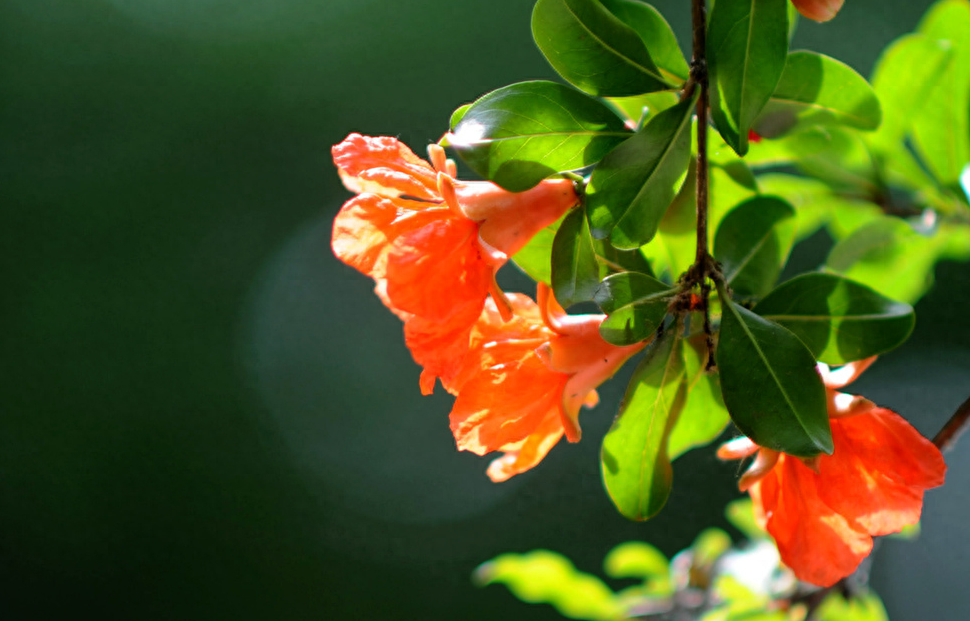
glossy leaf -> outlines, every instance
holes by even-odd
[[[784,70],[772,96],[754,125],[755,132],[766,138],[773,138],[786,133],[796,126],[826,125],[839,124],[863,130],[875,130],[881,121],[881,108],[875,92],[864,78],[847,65],[830,57],[807,51],[799,51],[788,54]]]
[[[614,593],[597,577],[577,570],[568,559],[559,554],[542,549],[525,554],[503,554],[479,566],[474,573],[475,581],[482,586],[495,583],[505,584],[514,595],[521,600],[532,603],[546,603],[552,605],[563,615],[570,618],[594,621],[609,621],[623,618],[621,606]]]
[[[652,337],[666,316],[670,298],[676,292],[669,285],[644,274],[632,272],[624,272],[607,277],[598,288],[594,299],[608,316],[600,326],[600,333],[606,341],[616,345],[627,345],[637,343]]]
[[[722,306],[720,333],[716,354],[724,401],[733,420],[741,431],[759,445],[802,457],[811,457],[822,452],[831,453],[833,446],[828,420],[825,392],[812,354],[796,336],[782,326],[763,318],[732,302],[719,290]]]
[[[565,308],[580,302],[592,300],[600,283],[599,269],[585,214],[583,209],[574,209],[563,221],[554,239],[551,258],[551,274],[553,290],[557,301]]]
[[[692,98],[653,117],[631,138],[610,152],[594,169],[587,192],[588,213],[593,236],[598,239],[610,238],[612,244],[619,248],[638,248],[652,239],[665,212],[675,195],[677,182],[685,175],[690,155],[691,120],[695,98]]]
[[[668,82],[661,73],[644,44],[640,35],[613,14],[597,0],[538,0],[532,13],[532,32],[537,45],[553,68],[567,81],[590,94],[601,96],[627,96],[671,88],[676,85]]]
[[[788,0],[719,0],[711,12],[707,44],[707,51],[711,82],[712,114],[715,125],[723,138],[738,154],[744,155],[748,148],[748,132],[774,91],[784,70],[788,52]]]
[[[448,143],[473,170],[483,177],[511,191],[525,191],[551,175],[588,166],[598,161],[609,151],[632,135],[620,117],[604,103],[567,86],[547,81],[533,81],[515,84],[492,91],[474,102],[463,111],[461,107],[453,116],[452,132],[447,136]]]
[[[679,98],[676,92],[670,91],[660,91],[636,96],[608,98],[608,101],[621,110],[623,114],[631,121],[640,125],[661,112],[679,103]]]
[[[675,84],[684,83],[688,79],[689,68],[678,43],[676,36],[662,14],[652,6],[638,0],[599,0],[603,5],[615,16],[635,31],[642,39],[652,59],[667,81]]]
[[[691,449],[708,444],[718,438],[730,421],[721,393],[719,378],[716,368],[707,372],[708,354],[705,335],[695,337],[685,340],[684,349],[685,370],[684,387],[686,394],[686,400],[668,442],[669,457],[673,460]]]
[[[624,396],[619,414],[603,441],[601,455],[603,480],[609,495],[621,514],[630,519],[641,521],[656,515],[666,502],[672,486],[673,472],[667,453],[667,439],[679,411],[678,395],[684,371],[680,337],[671,329],[648,350],[645,358],[636,369]]]
[[[911,129],[913,121],[919,116],[926,102],[953,59],[953,53],[948,44],[917,34],[903,37],[897,40],[885,50],[877,63],[871,82],[883,107],[883,121],[879,129],[869,140],[881,150],[891,149],[900,143]]]
[[[819,361],[835,365],[863,359],[894,349],[905,341],[913,329],[915,316],[911,306],[885,297],[863,285],[832,274],[808,273],[787,281],[775,289],[754,308],[756,313],[785,327],[801,339]]]
[[[737,295],[761,297],[769,291],[776,281],[786,261],[794,240],[795,226],[795,212],[791,205],[777,197],[760,196],[748,200],[728,213],[717,229],[714,247],[714,256],[722,265],[722,271],[727,283]]]
[[[944,42],[951,47],[953,58],[927,98],[913,128],[914,145],[922,158],[940,181],[946,184],[956,184],[963,169],[970,161],[970,3],[965,0],[947,0],[933,5],[924,17],[919,28],[920,33],[933,40]]]

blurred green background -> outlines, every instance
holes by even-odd
[[[677,462],[677,487],[666,511],[649,524],[630,524],[617,515],[600,487],[597,452],[622,390],[622,377],[603,389],[603,406],[584,415],[584,442],[558,446],[540,468],[496,487],[483,476],[488,460],[456,452],[447,425],[449,396],[422,398],[398,322],[373,297],[370,281],[335,260],[329,248],[330,222],[348,193],[339,184],[328,150],[351,131],[398,136],[418,151],[443,133],[451,110],[489,90],[521,80],[554,77],[529,36],[530,0],[477,2],[344,0],[0,0],[0,246],[3,289],[0,346],[0,611],[8,619],[50,619],[94,615],[106,619],[558,619],[552,608],[521,605],[501,587],[475,589],[468,578],[475,565],[501,552],[549,547],[595,573],[608,549],[628,539],[648,539],[670,554],[688,544],[734,495],[735,465],[718,463],[708,451],[695,451]],[[966,265],[941,264],[935,290],[918,305],[918,329],[910,343],[878,364],[854,389],[904,414],[931,435],[970,392],[970,271]],[[964,585],[970,561],[970,439],[951,456],[950,485],[927,495],[923,536],[917,543],[885,542],[873,576],[895,620],[970,619],[970,593]],[[851,0],[830,25],[801,24],[794,43],[842,58],[867,75],[884,44],[913,27],[929,3],[910,0]],[[656,1],[685,42],[690,11],[687,0]],[[796,267],[811,268],[824,258],[825,238],[795,252]],[[524,286],[506,269],[511,286]]]

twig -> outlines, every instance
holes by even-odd
[[[952,448],[958,438],[970,425],[970,398],[967,398],[957,409],[944,426],[936,435],[932,441],[941,451],[946,451]]]

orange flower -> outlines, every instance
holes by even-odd
[[[570,442],[579,441],[581,434],[578,419],[580,406],[594,407],[598,402],[597,387],[612,376],[626,360],[644,347],[644,343],[622,347],[609,344],[598,333],[605,315],[567,315],[553,298],[547,286],[539,283],[538,305],[526,295],[509,294],[513,318],[504,323],[493,300],[488,302],[472,332],[469,352],[460,371],[450,384],[458,396],[450,415],[451,427],[459,449],[482,455],[496,450],[505,453],[488,467],[488,476],[495,482],[503,481],[537,465],[564,434]]]
[[[804,16],[810,19],[820,22],[828,21],[834,18],[844,3],[844,0],[791,0],[798,11]]]
[[[446,382],[460,367],[472,326],[478,318],[490,292],[503,318],[511,317],[511,310],[495,280],[495,272],[537,232],[555,221],[579,201],[571,181],[563,179],[548,180],[523,193],[510,193],[489,182],[456,182],[455,165],[438,145],[429,145],[431,164],[421,159],[396,138],[350,135],[331,150],[345,187],[360,194],[344,204],[335,221],[331,247],[338,258],[376,280],[375,291],[386,306],[405,321],[405,337],[414,359],[424,367],[420,384],[424,395],[432,392],[436,376]]]
[[[939,450],[896,413],[877,406],[865,398],[835,391],[854,380],[876,359],[871,358],[831,371],[824,363],[819,366],[827,391],[834,450],[832,454],[805,460],[757,446],[745,436],[722,445],[717,454],[722,459],[738,459],[758,453],[751,467],[740,479],[739,488],[749,491],[759,520],[776,541],[781,558],[801,580],[821,586],[829,586],[853,572],[872,549],[872,537],[896,532],[919,521],[924,490],[944,484],[946,466]]]

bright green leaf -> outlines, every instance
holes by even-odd
[[[667,81],[651,57],[640,35],[609,11],[598,0],[539,0],[534,7],[532,18],[532,32],[537,45],[553,68],[570,83],[591,94],[601,96],[627,96],[671,88],[677,85]]]
[[[497,583],[505,584],[516,597],[529,603],[547,603],[553,606],[563,615],[569,618],[593,621],[610,621],[623,618],[623,611],[613,592],[598,578],[577,570],[570,561],[561,555],[542,549],[525,554],[503,554],[477,568],[474,575],[476,582],[482,585]]]
[[[759,196],[749,200],[729,212],[717,229],[714,246],[714,256],[722,265],[722,272],[727,283],[737,295],[760,297],[766,294],[775,283],[786,261],[794,241],[795,225],[795,211],[788,203],[777,197]]]
[[[542,229],[522,248],[512,258],[516,266],[537,282],[542,282],[551,286],[551,255],[555,236],[566,216],[564,216],[556,222]]]
[[[675,292],[669,285],[644,274],[633,272],[624,272],[607,277],[596,292],[594,299],[608,316],[600,326],[600,333],[606,341],[616,345],[629,345],[651,338],[666,316],[670,298]]]
[[[754,130],[765,138],[773,138],[786,133],[796,126],[828,125],[839,124],[863,130],[875,130],[881,121],[880,104],[873,89],[864,78],[847,65],[827,56],[807,51],[789,53],[784,71],[772,96],[755,123]]]
[[[668,442],[668,452],[672,460],[693,448],[706,445],[715,440],[723,431],[730,421],[728,413],[723,401],[718,374],[715,370],[707,371],[708,354],[705,334],[685,340],[684,348],[686,400]]]
[[[710,567],[716,562],[718,558],[730,549],[732,545],[731,537],[723,530],[716,528],[707,528],[698,535],[692,545],[691,550],[693,554],[693,563],[695,567]]]
[[[820,621],[890,621],[886,611],[878,596],[874,592],[870,591],[863,596],[844,599],[841,593],[835,592],[829,595],[818,609],[815,616]]]
[[[695,98],[692,98],[653,117],[631,138],[613,150],[597,165],[592,174],[587,195],[590,224],[593,236],[598,239],[609,237],[613,245],[619,248],[637,248],[652,239],[665,212],[675,195],[677,182],[685,175],[690,157],[690,126]]]
[[[774,91],[784,70],[788,51],[788,0],[719,0],[711,11],[707,45],[712,101],[712,114],[714,122],[723,138],[741,156],[748,150],[748,132]]]
[[[663,579],[668,577],[669,563],[666,557],[655,547],[647,543],[634,541],[621,544],[611,550],[604,561],[604,568],[607,575],[613,578]]]
[[[453,116],[452,132],[447,136],[448,143],[476,173],[510,191],[523,191],[536,185],[543,179],[560,172],[579,169],[597,162],[609,151],[632,135],[626,128],[623,120],[604,103],[567,86],[547,81],[534,81],[514,84],[492,91],[474,102],[462,112],[462,107]]]
[[[799,338],[780,325],[765,319],[730,301],[725,292],[719,288],[722,307],[720,334],[716,354],[724,400],[732,419],[741,431],[759,445],[801,457],[810,457],[822,452],[831,453],[833,448],[824,388],[817,372],[815,359]]]
[[[728,521],[751,541],[755,541],[768,538],[767,532],[758,525],[754,512],[753,503],[750,498],[742,498],[733,501],[728,504],[725,509],[725,516]]]
[[[668,91],[660,91],[636,96],[608,98],[608,101],[621,110],[628,119],[636,123],[645,122],[654,116],[678,103],[679,98],[676,92]]]
[[[965,0],[947,0],[933,5],[920,23],[919,32],[931,39],[945,43],[952,48],[953,57],[924,103],[921,113],[914,123],[914,144],[921,157],[928,165],[939,180],[945,184],[956,184],[963,169],[970,161],[970,3]]]
[[[800,241],[808,237],[829,221],[833,214],[832,203],[839,199],[832,192],[827,184],[813,179],[781,173],[771,173],[758,176],[758,185],[766,195],[774,195],[782,197],[795,208],[796,218],[796,241]]]
[[[591,300],[600,283],[599,269],[585,214],[583,209],[574,209],[563,221],[554,239],[551,258],[551,274],[553,290],[557,301],[565,308],[577,303]]]
[[[635,371],[623,399],[620,412],[603,441],[601,452],[602,475],[608,493],[621,514],[630,519],[641,521],[656,515],[666,502],[672,486],[673,472],[667,453],[667,439],[679,411],[678,395],[684,370],[681,342],[677,330],[673,329],[666,332],[647,352],[646,356]]]
[[[688,79],[689,68],[681,50],[675,35],[666,20],[659,11],[647,3],[636,0],[600,0],[609,11],[636,32],[642,39],[651,57],[667,81],[674,84],[683,83]]]
[[[915,315],[910,305],[889,299],[863,285],[832,274],[808,273],[796,277],[777,287],[754,308],[756,313],[785,327],[801,339],[819,361],[836,365],[863,359],[894,349],[907,339],[915,324]]]

